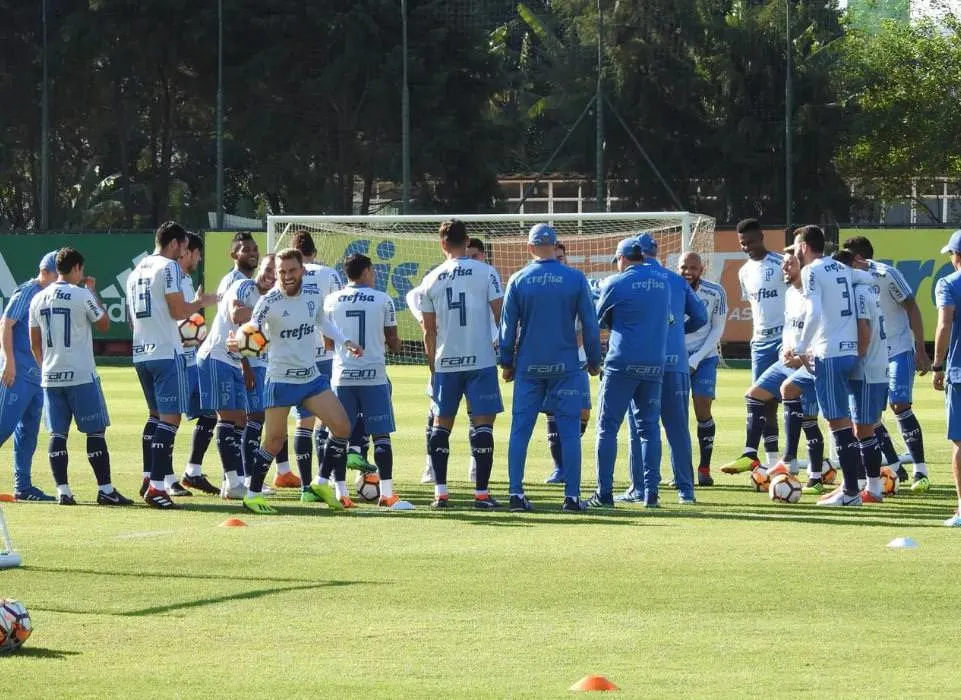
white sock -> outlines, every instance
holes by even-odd
[[[867,482],[867,488],[870,493],[876,496],[880,496],[882,493],[882,486],[880,477],[868,477]]]
[[[110,494],[114,492],[114,488],[111,483],[109,483],[99,486],[99,491],[105,494]]]
[[[165,490],[169,490],[172,485],[176,482],[176,478],[173,474],[169,474],[164,477]]]
[[[278,475],[286,474],[290,472],[291,468],[289,462],[278,462],[276,465],[276,471]]]
[[[779,453],[773,452],[766,452],[766,466],[771,467],[775,466],[780,460],[780,456]]]
[[[809,469],[808,471],[808,475],[810,479],[821,479],[823,474],[819,471],[814,471]]]
[[[338,499],[348,497],[348,492],[347,488],[346,481],[337,481],[335,484],[335,492]]]
[[[142,476],[144,480],[145,479],[149,479],[150,473],[148,472],[143,472]]]
[[[393,495],[392,479],[382,479],[380,483],[381,498],[388,498]]]
[[[224,473],[225,478],[230,488],[236,488],[241,485],[239,476],[235,470],[232,470]]]
[[[858,488],[861,492],[862,491],[866,488],[867,483],[867,479],[858,479]]]
[[[488,496],[489,494],[489,490],[487,489],[482,490],[476,489],[475,490],[475,497],[484,496]]]
[[[156,490],[165,492],[167,490],[166,487],[165,481],[161,480],[160,481],[154,480],[150,480],[150,487]]]
[[[260,497],[262,494],[262,492],[255,492],[248,489],[247,496],[247,497],[252,498]]]
[[[249,489],[251,482],[251,476],[247,475],[245,475],[244,480],[244,486],[248,488]]]
[[[329,483],[328,479],[318,475],[313,482],[319,485],[325,485]]]
[[[57,489],[58,495],[63,496],[73,496],[72,492],[68,484],[61,485],[57,485]]]
[[[446,484],[442,485],[435,485],[435,497],[447,496],[448,492],[447,485]]]
[[[188,463],[185,468],[185,475],[192,477],[198,477],[202,475],[202,466],[197,464]]]
[[[352,445],[348,447],[348,452],[350,453],[361,454],[362,451],[360,447]]]
[[[913,472],[916,474],[920,474],[924,476],[928,475],[927,469],[925,463],[918,463],[914,465]]]

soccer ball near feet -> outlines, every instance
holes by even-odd
[[[11,599],[0,599],[0,653],[7,653],[18,650],[30,636],[32,632],[32,626],[29,614],[25,606],[18,601]]]
[[[787,474],[778,474],[770,482],[768,489],[769,495],[772,501],[783,503],[797,503],[800,499],[802,492],[802,487],[800,483],[793,475]]]
[[[380,496],[380,480],[377,474],[373,473],[365,473],[361,472],[358,476],[355,482],[355,488],[358,497],[367,502],[376,502]]]

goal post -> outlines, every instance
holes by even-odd
[[[420,328],[407,307],[405,295],[417,285],[430,270],[443,262],[444,256],[439,244],[438,228],[443,221],[456,218],[466,223],[469,236],[483,240],[489,263],[496,268],[503,282],[528,262],[527,231],[536,223],[549,223],[556,229],[559,241],[565,245],[568,264],[580,269],[590,278],[603,278],[616,271],[611,261],[617,244],[623,238],[647,231],[659,242],[658,256],[663,264],[675,268],[682,252],[695,251],[701,255],[707,269],[705,275],[711,279],[715,223],[713,218],[692,212],[607,212],[601,213],[418,215],[323,216],[307,215],[267,216],[267,247],[275,252],[288,246],[297,231],[310,232],[318,250],[317,260],[342,272],[343,261],[351,254],[362,253],[372,259],[379,289],[391,295],[398,313],[398,331],[404,346],[404,352],[390,361],[423,363]]]

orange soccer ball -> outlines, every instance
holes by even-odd
[[[268,344],[268,340],[261,330],[249,323],[241,325],[235,334],[240,354],[246,357],[259,357],[265,352]]]

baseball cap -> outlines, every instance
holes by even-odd
[[[39,264],[39,270],[45,272],[56,272],[57,270],[56,261],[59,250],[53,250],[44,255]]]
[[[542,223],[534,226],[530,229],[528,237],[528,244],[533,246],[548,245],[555,245],[557,241],[557,234],[553,227],[547,224]]]
[[[612,262],[616,262],[619,257],[623,257],[632,260],[639,260],[643,258],[643,251],[636,237],[630,237],[622,240],[618,243]]]
[[[954,252],[961,253],[961,230],[956,230],[951,236],[947,244],[940,250],[941,254]]]
[[[644,232],[640,232],[636,238],[643,254],[648,255],[656,255],[658,248],[658,244],[655,238],[650,233]]]

